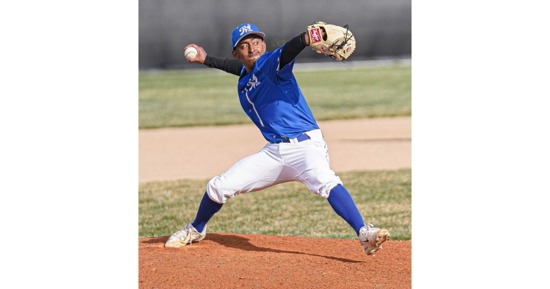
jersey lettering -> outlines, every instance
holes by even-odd
[[[251,106],[255,113],[259,121],[261,126],[264,127],[263,121],[262,120],[254,104],[251,100],[248,94],[248,92],[256,88],[261,83],[257,78],[255,74],[252,74],[251,78],[246,85],[245,89],[244,90],[246,98],[248,102]]]

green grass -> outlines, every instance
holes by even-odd
[[[335,213],[326,200],[312,193],[301,183],[293,182],[278,185],[265,190],[241,195],[229,200],[220,211],[210,220],[208,232],[226,232],[242,234],[290,235],[297,236],[356,239],[356,235],[348,224]],[[411,169],[390,171],[361,171],[338,173],[351,194],[366,221],[389,229],[393,240],[411,240]],[[139,185],[139,237],[151,237],[166,236],[181,228],[185,223],[193,220],[208,180],[181,180],[177,181],[152,182]]]
[[[214,69],[163,71],[155,72],[139,72],[139,128],[176,127],[206,125],[218,125],[250,123],[250,121],[241,109],[236,91],[237,77]],[[368,67],[310,71],[295,71],[295,75],[308,102],[317,120],[384,117],[411,115],[411,65],[393,65],[389,66]]]

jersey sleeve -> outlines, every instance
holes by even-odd
[[[271,52],[264,54],[265,58],[261,58],[257,63],[261,66],[259,68],[268,79],[274,83],[283,80],[283,81],[292,78],[292,69],[295,61],[293,59],[280,70],[279,67],[280,60],[284,46],[284,45],[276,49]]]
[[[306,32],[304,32],[288,41],[284,46],[280,59],[279,68],[283,68],[287,64],[293,60],[306,46],[307,48],[307,43],[305,42],[305,38]]]
[[[280,66],[281,57],[283,56],[284,48],[286,47],[286,43],[278,49],[279,53],[277,61],[276,71],[276,75],[278,79],[283,80],[283,81],[291,79],[294,77],[292,71],[295,63],[295,59],[294,57],[289,60],[285,60],[288,62],[281,65]]]
[[[207,54],[204,62],[204,66],[205,65],[212,68],[216,68],[225,71],[225,72],[239,76],[242,68],[242,64],[239,60],[226,58],[221,58],[208,55]]]

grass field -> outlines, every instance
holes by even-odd
[[[251,123],[242,110],[238,100],[236,89],[237,77],[214,69],[166,71],[156,72],[141,72],[139,76],[139,128],[148,128]],[[392,65],[390,66],[360,67],[345,69],[322,69],[315,71],[296,71],[295,74],[308,103],[317,120],[402,116],[411,114],[411,65]]]
[[[356,239],[357,237],[347,223],[334,212],[326,200],[312,193],[302,183],[292,182],[272,187],[265,190],[241,195],[229,200],[209,223],[208,232],[227,232],[236,233],[289,235],[313,237],[342,238]],[[389,229],[393,240],[411,240],[411,171],[407,169],[394,171],[363,171],[340,173],[339,175],[355,201],[366,221]],[[208,180],[180,180],[178,181],[154,182],[141,185],[139,189],[139,227],[140,237],[151,237],[171,235],[175,231],[181,228],[185,223],[193,220]]]

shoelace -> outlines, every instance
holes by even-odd
[[[183,228],[183,229],[176,232],[175,237],[180,240],[181,240],[185,239],[183,238],[186,228]]]
[[[186,228],[188,233],[189,241],[189,243],[187,244],[191,245],[193,241],[193,235],[192,228]],[[198,231],[197,232],[198,234]],[[200,233],[199,234],[200,236]]]
[[[367,242],[371,242],[373,241],[368,239],[370,239],[369,236],[369,232],[373,227],[374,229],[374,225],[370,223],[368,223],[365,225],[367,229]]]
[[[186,236],[189,240],[188,239],[188,244],[192,244],[192,235],[191,228],[190,228],[186,226],[185,231],[186,229],[187,234]]]
[[[189,228],[185,227],[175,233],[171,238],[174,238],[178,240],[184,241],[185,237],[186,230],[188,235],[188,229]]]

